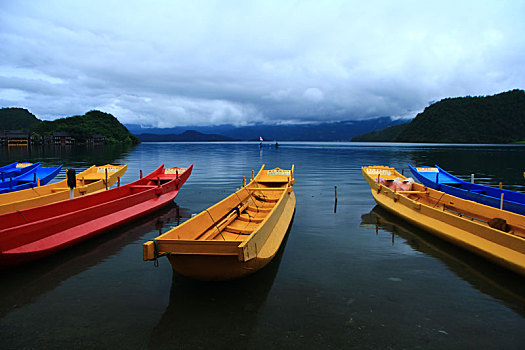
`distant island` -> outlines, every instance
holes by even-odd
[[[369,142],[401,142],[424,143],[471,143],[494,144],[525,143],[525,91],[516,89],[511,91],[484,97],[465,97],[444,99],[427,107],[423,112],[418,114],[411,122],[400,125],[392,126],[382,130],[374,131],[352,138],[352,141]]]
[[[90,111],[83,115],[57,119],[53,121],[44,121],[40,120],[26,109],[18,108],[2,108],[0,111],[0,143],[5,144],[17,144],[21,145],[34,144],[104,144],[123,143],[136,144],[140,143],[137,137],[129,132],[126,127],[119,122],[115,117],[110,114],[95,110]]]

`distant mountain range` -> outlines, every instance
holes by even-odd
[[[169,128],[145,128],[135,124],[126,124],[126,127],[142,141],[155,141],[159,142],[172,141],[232,141],[236,140],[245,141],[259,141],[259,137],[269,141],[349,141],[354,137],[371,131],[383,129],[387,127],[406,123],[406,120],[394,120],[388,116],[358,121],[346,121],[329,123],[282,125],[258,125],[239,127],[232,125],[208,126],[188,126]]]
[[[490,96],[448,98],[442,100],[427,107],[423,112],[418,114],[411,122],[401,125],[391,126],[383,130],[378,130],[353,138],[352,141],[389,142],[438,143],[480,143],[484,144],[491,143],[497,144],[506,143],[525,143],[525,91],[517,89],[510,91]]]

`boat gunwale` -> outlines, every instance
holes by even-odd
[[[162,170],[167,169],[162,165],[144,177],[126,185],[112,189],[113,193],[121,192],[122,188],[129,187],[129,195],[124,196],[120,196],[110,201],[101,203],[39,220],[35,220],[24,224],[15,226],[5,229],[0,229],[1,236],[0,239],[0,256],[6,252],[18,250],[23,247],[53,236],[88,223],[91,220],[98,221],[112,215],[118,214],[128,209],[140,206],[147,202],[158,201],[160,196],[163,200],[158,203],[150,206],[137,214],[124,217],[122,220],[114,220],[105,227],[100,227],[92,232],[88,232],[68,240],[71,242],[83,240],[112,228],[116,225],[123,222],[127,222],[146,213],[148,213],[171,200],[177,195],[180,189],[175,181],[180,178],[189,178],[193,167],[193,163],[182,173],[177,177],[173,176],[171,180],[160,185],[152,187],[136,193],[132,193],[131,186],[137,182],[153,180]],[[120,203],[117,211],[101,215],[101,211],[108,207],[114,206],[116,201],[129,203],[132,196],[134,200],[132,205],[127,205]],[[37,237],[31,237],[43,224],[48,225],[46,232],[53,231]],[[73,226],[62,227],[77,216],[83,219]],[[21,231],[20,234],[26,237],[24,242],[16,241],[17,231]],[[65,204],[59,202],[40,207],[27,209],[27,210],[33,210],[48,206],[59,205]],[[63,245],[68,247],[69,243],[63,243],[55,247],[46,249],[52,251]],[[93,196],[106,194],[106,191],[93,194]],[[73,200],[83,200],[86,196],[70,199]],[[164,192],[165,187],[173,188],[173,190]],[[157,193],[158,187],[163,189],[161,193]],[[149,197],[145,200],[141,200],[142,197]],[[10,234],[13,237],[5,237]],[[151,196],[151,192],[156,193]]]
[[[423,183],[423,181],[414,173],[414,169],[423,178],[428,182],[432,184],[432,186],[427,186],[439,191],[442,191],[437,187],[444,187],[455,192],[468,194],[474,197],[478,197],[486,202],[478,202],[481,204],[493,207],[498,208],[500,204],[500,197],[502,193],[504,195],[503,202],[511,205],[525,209],[525,194],[520,192],[474,183],[470,183],[464,180],[459,178],[436,165],[434,167],[438,169],[438,173],[442,173],[452,178],[464,187],[457,187],[445,182],[441,183],[437,183],[422,175],[420,173],[417,169],[422,167],[414,167],[409,164],[411,171],[418,180]],[[472,188],[478,188],[481,190],[487,190],[494,193],[496,195],[490,195],[476,192]],[[524,201],[516,201],[515,198],[519,198],[523,196]],[[459,198],[466,200],[472,200],[460,196]],[[495,202],[491,205],[485,204],[487,202]],[[511,195],[512,199],[506,199]],[[520,212],[516,214],[523,215]]]
[[[451,218],[461,219],[461,222],[468,222],[483,228],[489,228],[492,230],[510,238],[517,239],[525,242],[525,238],[519,236],[511,233],[495,229],[487,225],[482,224],[477,220],[472,220],[468,219],[463,216],[456,215],[446,211],[443,211],[431,206],[414,200],[405,196],[395,197],[396,193],[403,194],[403,191],[396,192],[385,186],[381,185],[381,191],[386,191],[392,195],[392,199],[399,201],[402,199],[406,199],[413,205],[417,204],[418,205],[424,206],[433,211],[445,214],[446,215]],[[428,187],[421,184],[414,183],[414,185],[419,185],[426,188],[427,192],[434,191],[434,192],[443,193],[441,202],[445,202],[450,197],[455,200],[459,200],[463,205],[471,203],[475,205],[478,205],[491,211],[495,210],[499,210],[506,219],[510,216],[512,220],[519,220],[522,215],[516,213],[498,209],[484,204],[460,198]],[[378,184],[371,176],[369,180],[378,185],[371,189],[376,191],[380,184]],[[525,227],[514,222],[509,225],[519,227],[525,231]],[[396,171],[396,174],[400,177],[404,176]],[[371,166],[370,168],[375,166]]]
[[[33,187],[15,192],[4,193],[0,194],[0,215],[7,214],[16,211],[30,209],[39,206],[51,204],[69,199],[69,187],[67,187],[67,178],[57,182],[41,186]],[[77,186],[74,190],[75,198],[93,194],[104,189],[105,185],[105,179],[101,178],[84,185]],[[113,167],[118,167],[118,171],[108,174],[108,189],[117,182],[118,178],[122,176],[127,170],[128,164],[122,166],[118,165],[110,165]],[[103,166],[97,166],[93,165],[76,175],[77,184],[85,175],[93,174],[94,170],[104,168],[111,164],[107,164]],[[22,195],[24,199],[16,200],[15,198]],[[45,203],[36,204],[41,201]],[[16,209],[9,209],[10,206]],[[62,199],[59,197],[65,197]]]
[[[275,213],[280,206],[292,185],[293,175],[293,168],[290,172],[287,182],[283,181],[281,187],[261,187],[262,182],[256,181],[264,176],[263,172],[265,165],[263,164],[258,173],[249,183],[234,192],[201,212],[195,216],[168,231],[151,241],[144,243],[143,254],[144,260],[150,260],[150,247],[155,241],[159,248],[159,254],[194,255],[229,255],[238,256],[239,261],[248,261],[244,259],[248,245],[251,245],[252,241]],[[211,217],[210,211],[225,205],[232,198],[237,197],[236,205],[232,208],[225,207],[222,217],[212,223],[206,230],[212,229],[214,225],[221,222],[231,211],[250,200],[254,192],[265,191],[266,189],[270,192],[282,191],[277,201],[272,203],[271,210],[265,213],[262,221],[257,223],[256,228],[252,233],[242,240],[213,240],[183,239],[172,237],[165,237],[169,235],[174,235],[177,230],[181,230],[192,224],[200,220],[206,220],[207,214]],[[228,252],[217,253],[208,249],[201,249],[207,245],[213,245],[214,247],[229,246]],[[172,248],[178,245],[183,245],[187,248],[202,248],[181,252],[174,252]],[[238,194],[244,191],[248,193],[245,200],[241,200]],[[168,249],[161,249],[162,246],[171,246],[171,251]],[[265,238],[264,243],[268,240],[269,235]]]
[[[389,188],[377,183],[371,175],[367,173],[366,168],[377,168],[377,166],[362,167],[363,176],[370,186],[373,198],[381,206],[415,225],[427,230],[440,237],[508,268],[520,274],[525,276],[525,265],[519,263],[525,256],[525,238],[493,228],[475,221],[430,206],[398,194]],[[418,220],[425,217],[449,227],[447,232],[443,231],[427,222]],[[472,203],[487,208],[491,211],[498,210],[492,207],[446,194],[445,195],[457,201]],[[486,241],[494,250],[490,250],[486,247],[474,244],[477,239],[481,243]],[[455,237],[451,232],[460,233],[466,237]],[[405,209],[395,208],[397,201]],[[505,212],[513,216],[522,217],[521,215],[510,212]],[[394,170],[396,175],[401,175],[393,167],[388,170]],[[426,189],[430,192],[441,192],[433,189]],[[420,184],[421,187],[427,187]]]

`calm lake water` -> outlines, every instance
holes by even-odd
[[[407,164],[422,165],[436,164],[467,180],[473,172],[478,182],[497,186],[501,180],[505,188],[525,192],[525,146],[501,146],[412,145],[343,143],[282,143],[278,149],[259,149],[256,143],[146,143],[136,147],[60,148],[0,150],[0,165],[15,161],[40,161],[45,165],[59,165],[79,171],[93,164],[130,164],[122,182],[127,183],[138,179],[140,168],[147,174],[161,164],[186,167],[193,162],[195,169],[171,207],[31,265],[0,273],[0,349],[38,348],[106,348],[131,349],[156,348],[260,349],[277,348],[322,349],[326,348],[387,349],[421,348],[426,349],[523,349],[525,345],[525,279],[433,237],[376,207],[360,168],[365,165],[390,165],[409,174]],[[247,278],[227,283],[206,283],[190,280],[174,273],[166,259],[161,259],[156,269],[152,262],[142,262],[142,244],[222,199],[241,185],[243,176],[249,177],[263,165],[288,169],[295,163],[297,207],[287,240],[274,261],[261,271]],[[334,209],[334,186],[337,186],[338,202]]]

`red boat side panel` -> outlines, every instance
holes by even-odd
[[[147,214],[165,205],[175,198],[180,188],[190,176],[192,169],[192,165],[186,169],[167,169],[162,166],[143,178],[126,185],[87,196],[11,213],[0,215],[0,268],[21,263],[47,255]]]

